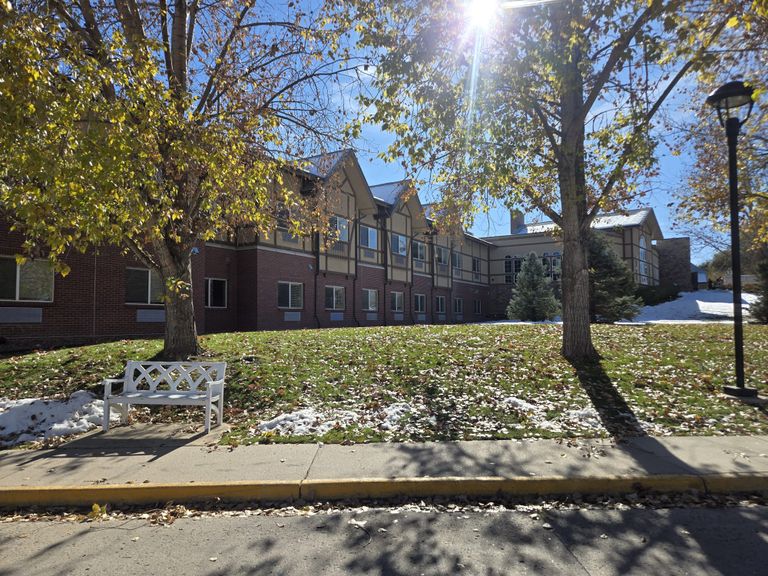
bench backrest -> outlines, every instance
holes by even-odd
[[[152,362],[130,361],[126,364],[125,379],[125,391],[145,390],[150,391],[206,391],[208,383],[224,379],[225,375],[226,363],[222,362]]]

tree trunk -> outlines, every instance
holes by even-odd
[[[563,340],[562,353],[571,362],[583,362],[596,359],[598,354],[592,343],[590,321],[590,304],[587,243],[577,222],[564,218],[563,227],[563,273],[562,280],[563,328]]]
[[[585,164],[585,127],[581,118],[584,105],[584,79],[580,67],[582,59],[581,45],[574,37],[579,33],[572,28],[572,23],[578,20],[583,9],[581,2],[577,1],[570,5],[564,3],[553,8],[555,39],[560,45],[561,53],[567,55],[562,65],[562,83],[560,89],[560,103],[562,131],[558,161],[558,175],[562,212],[563,254],[562,298],[563,308],[563,355],[572,362],[583,362],[596,359],[598,355],[592,343],[591,335],[589,301],[588,233]]]
[[[166,282],[168,278],[173,278],[175,282],[181,281],[182,290],[166,289],[165,294],[166,298],[165,307],[166,316],[164,342],[163,359],[172,360],[181,360],[186,359],[199,353],[195,320],[192,287],[191,262],[187,251],[185,256],[173,259],[170,267],[162,266],[161,275]]]

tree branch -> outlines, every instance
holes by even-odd
[[[587,218],[587,224],[591,223],[599,211],[600,202],[609,196],[628,160],[637,139],[647,127],[663,103],[679,82],[696,62],[710,44],[716,40],[726,25],[725,18],[717,27],[711,37],[698,49],[692,58],[685,63],[673,78],[659,97],[644,116],[641,122],[636,125],[632,133],[623,146],[621,155],[602,190],[596,199],[595,204],[589,212]]]
[[[196,115],[200,113],[207,107],[208,100],[212,93],[219,74],[224,65],[230,46],[238,32],[240,31],[242,23],[248,12],[255,4],[255,0],[249,0],[241,10],[234,25],[221,48],[215,61],[216,63],[214,69],[208,79],[195,112]]]

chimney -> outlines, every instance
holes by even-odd
[[[520,229],[525,226],[525,218],[522,212],[516,209],[512,209],[510,212],[511,221],[510,224],[510,234],[514,235],[520,233]]]

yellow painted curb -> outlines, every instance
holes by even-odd
[[[717,474],[703,475],[702,479],[708,491],[715,493],[750,492],[759,492],[768,491],[768,474],[764,473],[755,474],[749,473],[728,473],[726,474]]]
[[[464,496],[510,496],[614,493],[627,493],[643,490],[666,492],[695,490],[704,491],[705,486],[701,478],[694,475],[658,475],[633,477],[619,476],[591,477],[518,477],[514,478],[492,477],[390,478],[371,478],[336,480],[305,480],[301,485],[301,500],[382,499],[397,497]]]
[[[92,485],[29,487],[23,486],[0,488],[0,508],[12,508],[30,506],[53,506],[66,505],[89,506],[94,503],[127,504],[143,504],[173,502],[190,502],[217,499],[229,501],[259,501],[264,502],[283,501],[292,501],[299,498],[300,490],[300,481],[244,481],[240,482],[208,482],[177,484],[137,484]]]
[[[574,494],[623,494],[645,490],[664,492],[706,491],[715,493],[768,491],[768,474],[713,474],[702,475],[603,476],[597,477],[513,477],[366,478],[290,481],[247,481],[162,484],[121,484],[29,487],[19,486],[0,488],[0,508],[15,508],[33,506],[89,506],[94,503],[127,504],[151,504],[169,502],[197,502],[216,499],[232,502],[278,502],[368,499],[450,497],[542,496]]]

